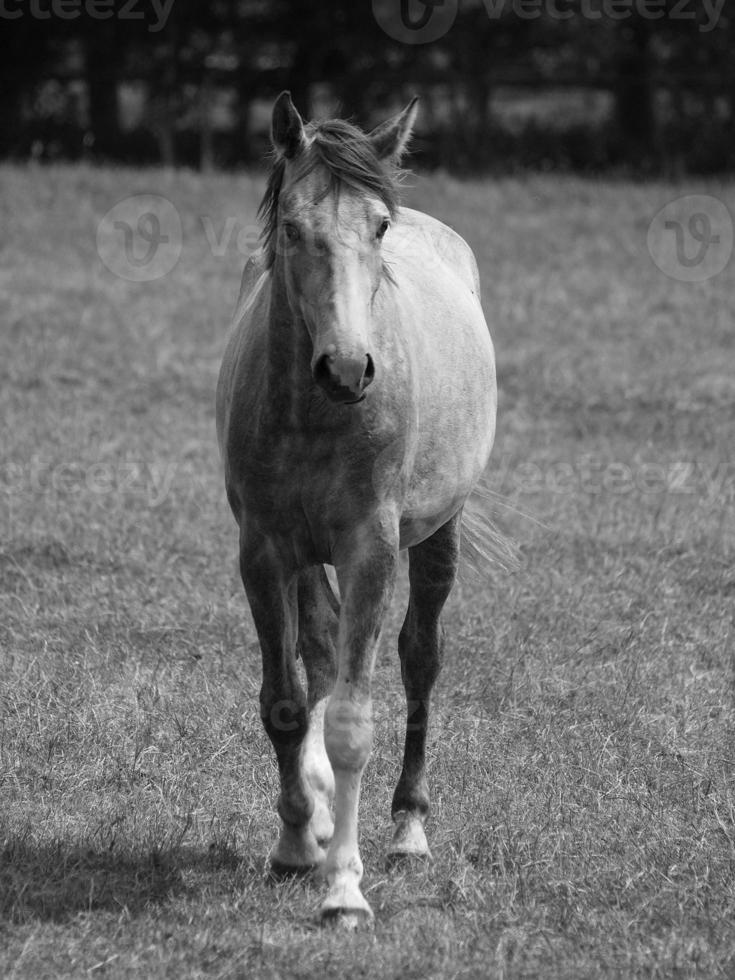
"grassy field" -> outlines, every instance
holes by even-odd
[[[520,566],[484,581],[465,573],[446,609],[447,664],[438,686],[431,742],[432,867],[386,871],[390,799],[401,761],[403,706],[395,643],[406,594],[403,583],[384,637],[375,677],[376,747],[364,783],[361,828],[365,892],[377,915],[373,932],[348,936],[315,925],[321,885],[309,880],[272,885],[265,876],[266,856],[276,837],[274,760],[258,716],[259,653],[236,568],[235,527],[224,498],[214,432],[213,389],[262,186],[260,178],[56,168],[21,170],[0,169],[2,235],[0,348],[0,974],[5,978],[474,978],[727,978],[735,975],[735,765],[732,640],[735,593],[735,274],[732,261],[718,277],[691,285],[667,278],[652,261],[645,242],[650,221],[665,203],[695,190],[716,194],[735,214],[735,187],[644,186],[545,178],[466,183],[439,177],[414,180],[404,199],[450,222],[475,248],[499,364],[499,426],[490,484],[502,497],[493,517],[519,548]],[[98,222],[118,200],[142,192],[165,195],[182,215],[183,251],[174,271],[154,282],[127,282],[103,267],[94,244]]]

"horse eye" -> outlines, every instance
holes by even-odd
[[[383,218],[379,226],[375,237],[379,240],[383,238],[390,225],[389,219]]]
[[[300,238],[300,234],[299,229],[295,226],[291,224],[285,224],[284,227],[284,232],[288,240],[292,242],[296,242]]]

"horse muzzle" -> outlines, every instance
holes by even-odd
[[[371,355],[355,356],[333,353],[328,351],[315,360],[312,371],[314,379],[332,401],[343,404],[353,404],[363,399],[367,388],[375,378],[375,367]]]

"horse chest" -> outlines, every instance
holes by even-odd
[[[374,464],[369,444],[363,446],[357,438],[335,437],[334,433],[269,433],[253,440],[241,458],[240,483],[247,510],[279,533],[327,539],[334,529],[355,519],[368,505],[374,491],[371,476]]]

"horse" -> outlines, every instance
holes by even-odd
[[[394,590],[400,552],[407,548],[410,598],[397,645],[407,706],[404,762],[392,801],[393,834],[389,859],[431,858],[424,825],[430,808],[425,763],[431,691],[443,660],[440,615],[456,578],[464,504],[487,465],[494,438],[497,396],[493,345],[481,306],[478,268],[470,247],[448,225],[399,203],[400,164],[415,122],[418,99],[368,133],[342,119],[305,123],[285,91],[272,106],[273,163],[258,216],[263,219],[262,247],[248,259],[217,386],[216,419],[228,501],[239,528],[239,569],[262,652],[261,716],[278,762],[280,834],[269,860],[274,875],[321,870],[327,881],[319,918],[353,926],[370,922],[373,914],[359,887],[364,872],[358,842],[358,809],[362,776],[373,742],[371,679],[382,624]],[[303,662],[307,692],[299,679],[298,658]]]

